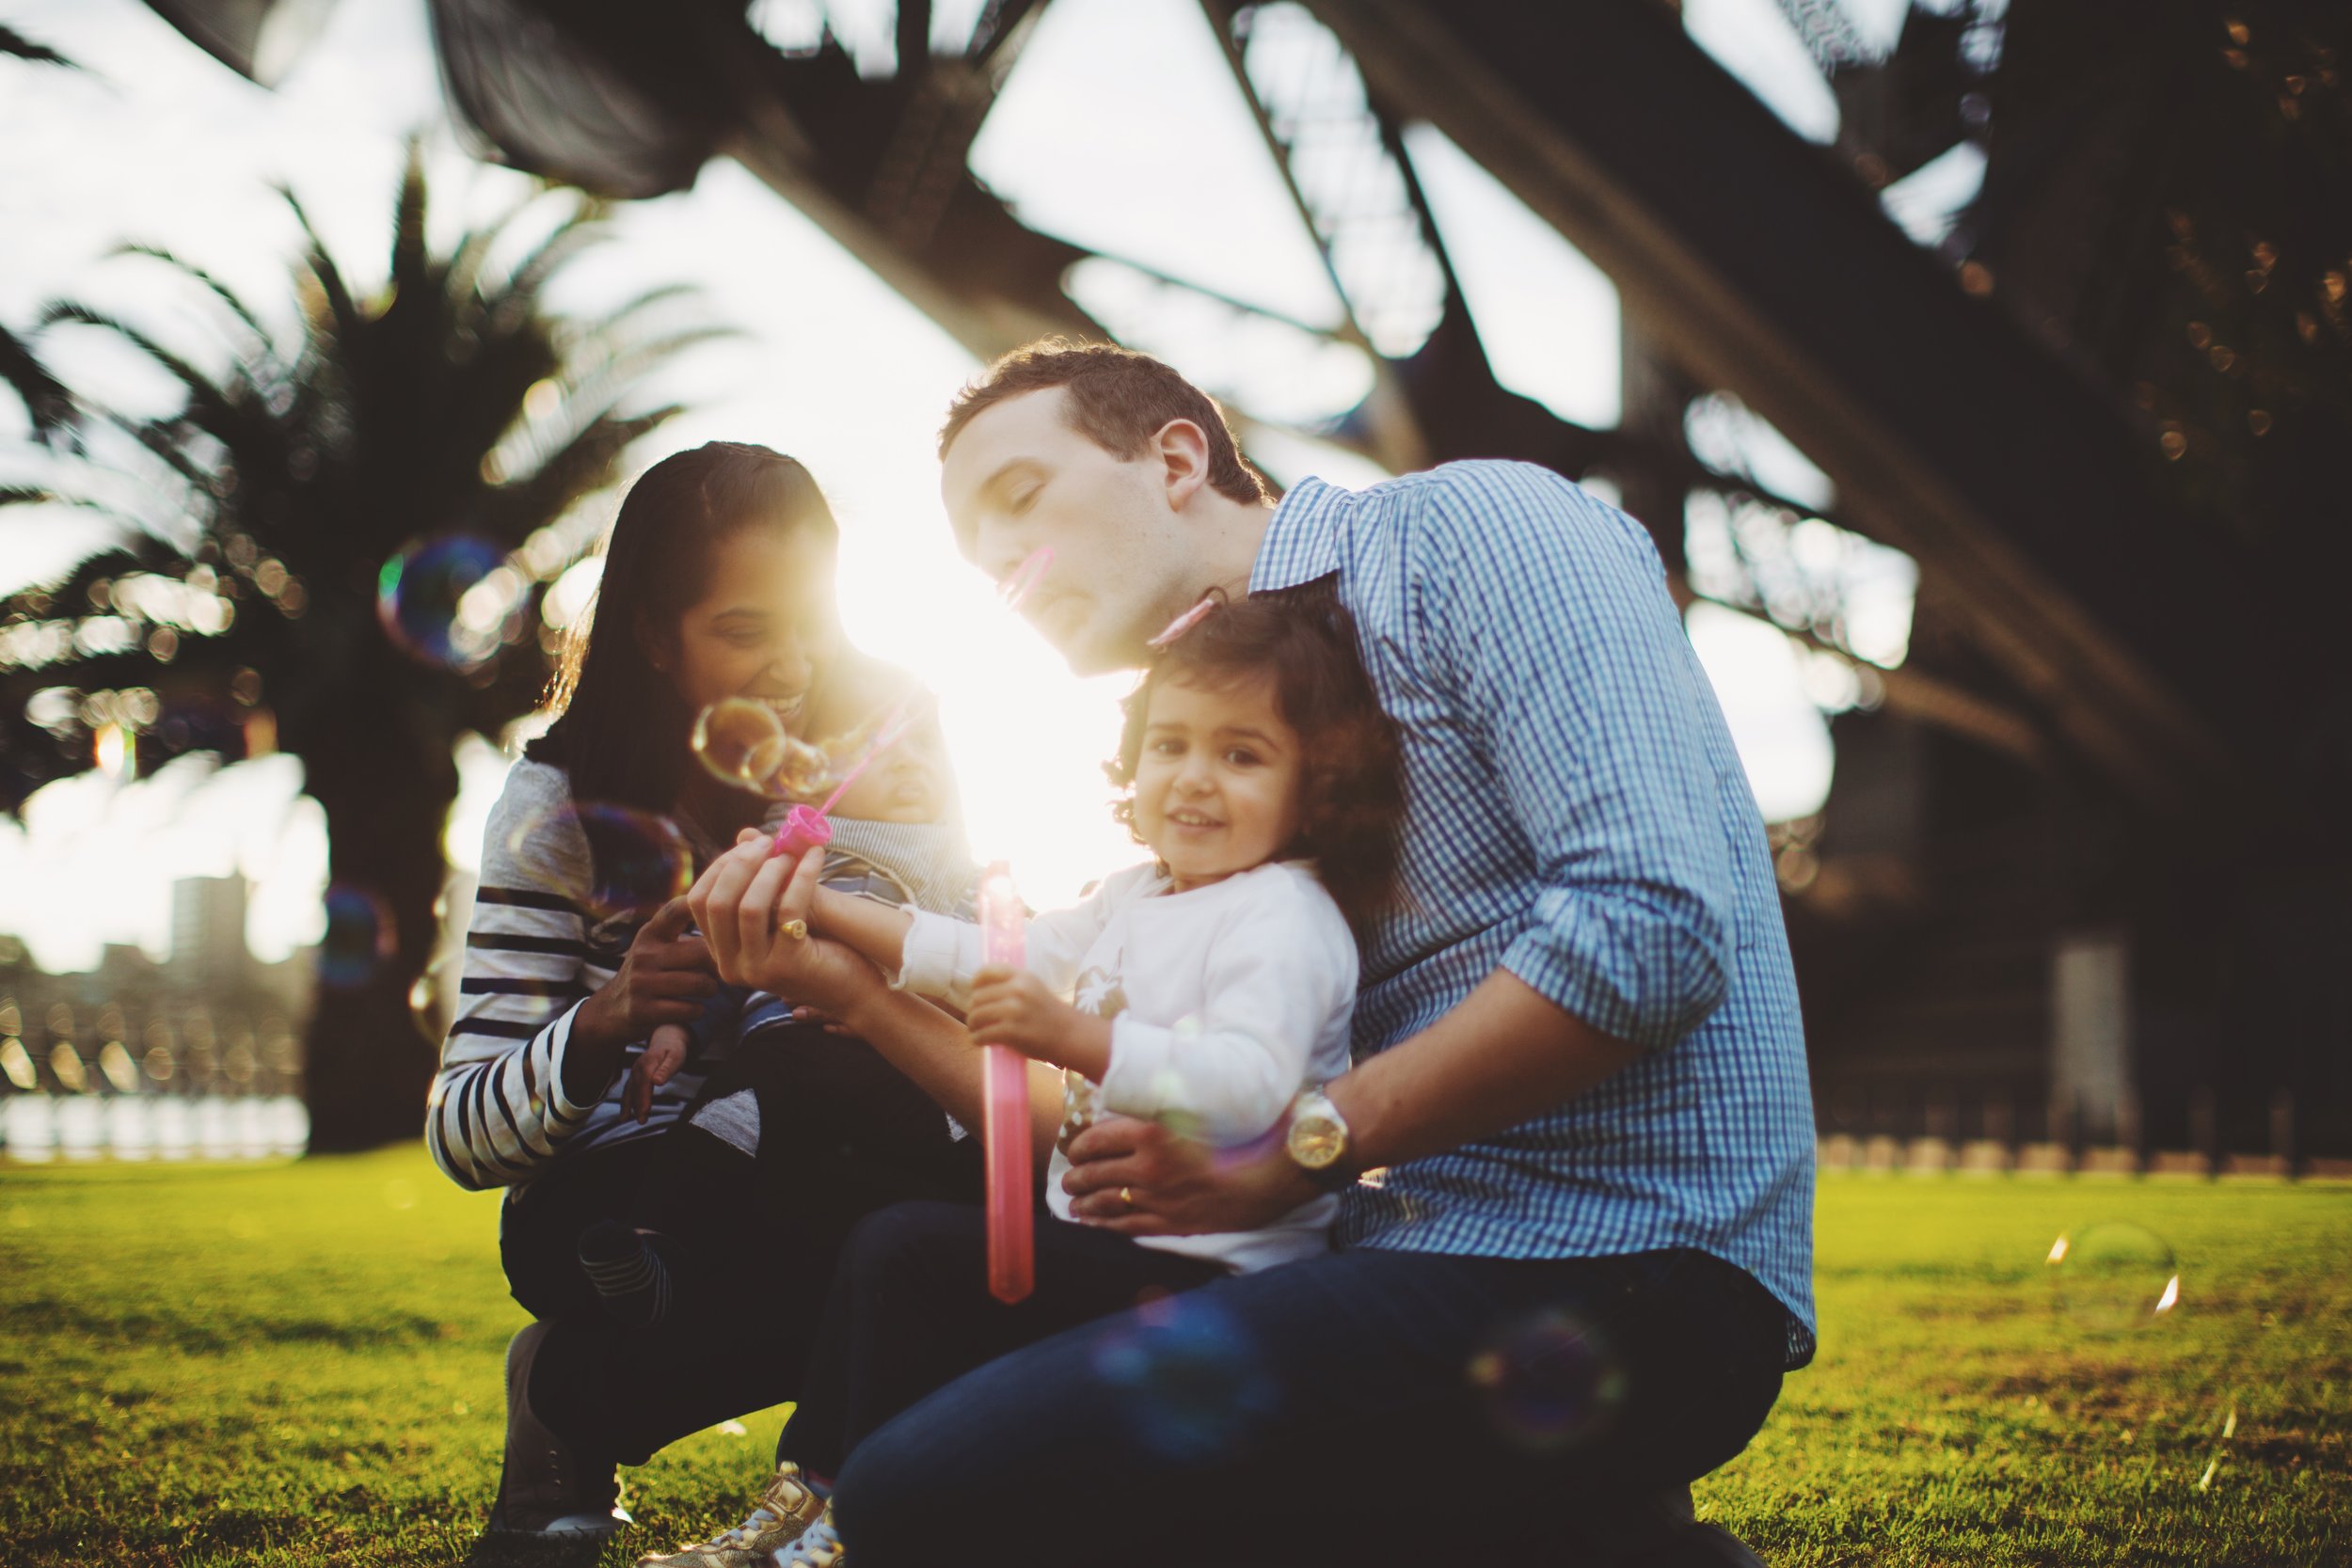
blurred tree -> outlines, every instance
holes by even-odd
[[[306,1077],[315,1149],[353,1149],[416,1135],[438,1041],[421,1024],[445,873],[441,833],[459,782],[452,748],[468,731],[493,737],[541,701],[558,636],[539,614],[546,588],[583,554],[594,531],[575,504],[617,482],[624,450],[678,410],[632,407],[647,372],[720,330],[675,314],[688,290],[657,288],[598,320],[567,320],[546,306],[548,278],[603,233],[600,205],[576,194],[534,198],[438,253],[426,243],[427,183],[412,146],[397,199],[388,279],[372,297],[359,297],[288,191],[306,245],[292,270],[301,331],[286,345],[236,293],[167,249],[131,245],[126,252],[172,268],[192,287],[227,353],[180,352],[133,324],[77,302],[50,305],[29,334],[0,341],[0,369],[26,404],[37,437],[23,455],[55,472],[53,483],[0,488],[0,506],[69,508],[110,520],[119,538],[56,581],[0,600],[0,807],[13,812],[43,783],[96,767],[125,777],[189,751],[238,759],[281,749],[302,759],[305,790],[323,806],[330,839],[330,883]],[[81,329],[103,333],[167,374],[174,407],[155,418],[70,396],[27,347]],[[515,218],[541,199],[567,204],[535,245]]]

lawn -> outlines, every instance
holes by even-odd
[[[1774,1564],[2337,1564],[2352,1555],[2352,1188],[1851,1176],[1828,1178],[1820,1190],[1820,1275],[1824,1343],[1748,1453],[1697,1488],[1700,1511],[1737,1530]],[[448,1564],[465,1559],[494,1488],[501,1430],[500,1357],[521,1315],[505,1295],[495,1256],[496,1198],[457,1193],[417,1152],[251,1167],[0,1167],[0,1560],[12,1565]],[[766,1472],[781,1410],[680,1443],[628,1478],[640,1528],[605,1555],[611,1564],[685,1538],[752,1494]],[[2153,1310],[2174,1272],[2178,1305]],[[2061,1233],[2071,1238],[2064,1261],[2045,1261]]]

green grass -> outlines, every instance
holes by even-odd
[[[1747,1454],[1698,1487],[1699,1507],[1780,1564],[2335,1564],[2352,1560],[2352,1192],[2343,1188],[1851,1177],[1830,1178],[1821,1190],[1819,1270],[1825,1341]],[[415,1152],[265,1167],[0,1167],[0,1558],[12,1564],[450,1564],[465,1557],[495,1484],[501,1427],[500,1357],[521,1315],[505,1295],[495,1255],[496,1199],[455,1192]],[[628,1479],[641,1528],[606,1562],[684,1539],[756,1490],[782,1416],[779,1410],[678,1444]],[[2138,1308],[2163,1282],[2157,1263],[2131,1272],[2132,1305],[2110,1311],[2060,1293],[2045,1257],[2058,1234],[2103,1222],[2161,1236],[2179,1260],[2181,1304],[2161,1318]]]

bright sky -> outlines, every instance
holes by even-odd
[[[1033,902],[1055,903],[1139,853],[1108,819],[1099,763],[1111,745],[1121,678],[1077,682],[953,554],[937,498],[931,436],[947,398],[976,367],[963,350],[735,164],[717,162],[690,193],[621,210],[618,241],[565,278],[557,301],[586,309],[671,278],[699,283],[711,314],[745,334],[676,363],[658,389],[691,404],[637,459],[717,437],[763,441],[803,458],[827,490],[845,530],[840,588],[846,627],[863,647],[911,667],[941,694],[977,850],[1010,859]],[[11,176],[0,188],[0,319],[21,324],[48,298],[73,294],[173,327],[169,291],[148,263],[103,258],[126,238],[163,241],[263,305],[281,299],[294,229],[267,186],[282,179],[298,192],[337,256],[357,274],[380,267],[402,135],[443,122],[421,0],[341,0],[319,41],[274,93],[236,78],[133,0],[0,0],[0,21],[83,63],[79,73],[7,64],[0,119]],[[1032,224],[1311,325],[1335,320],[1339,303],[1193,0],[1054,0],[975,150],[975,168]],[[259,884],[247,933],[256,954],[274,958],[317,935],[326,848],[317,809],[298,797],[299,765],[280,757],[223,769],[192,758],[128,785],[93,774],[50,787],[27,804],[24,829],[0,824],[0,929],[23,933],[44,967],[86,967],[108,941],[167,952],[170,881],[239,868]],[[1418,128],[1407,141],[1502,377],[1573,419],[1613,421],[1616,404],[1616,301],[1605,278],[1433,131]],[[1784,636],[1724,610],[1692,620],[1770,816],[1815,810],[1829,784],[1829,740]],[[436,157],[440,231],[515,198],[520,179],[458,159],[442,133]],[[1768,0],[1689,0],[1694,37],[1707,20],[1716,52],[1795,44]],[[0,519],[0,575],[11,585],[59,571],[93,539]],[[470,867],[505,759],[482,744],[462,749],[466,787],[448,833],[453,861]],[[1314,471],[1349,484],[1377,476],[1358,458],[1271,436],[1259,453],[1285,483]],[[1266,365],[1338,397],[1355,372],[1279,351]],[[68,379],[135,392],[117,360],[61,346]],[[1219,345],[1155,346],[1206,380]],[[1212,197],[1226,218],[1213,228],[1171,219],[1170,211]],[[1798,93],[1777,110],[1820,138],[1819,105]],[[1113,72],[1070,69],[1106,56],[1127,62]]]

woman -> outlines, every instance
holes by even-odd
[[[768,802],[696,766],[690,742],[697,713],[724,697],[762,703],[796,736],[827,736],[862,717],[830,711],[826,695],[865,687],[875,667],[841,643],[833,608],[835,524],[815,482],[798,462],[755,445],[716,442],[657,463],[629,490],[612,528],[594,614],[576,634],[554,689],[559,720],[513,769],[489,821],[457,1015],[432,1093],[426,1141],[445,1172],[467,1188],[505,1187],[501,1256],[514,1296],[536,1320],[509,1345],[507,1450],[492,1531],[596,1537],[624,1525],[614,1473],[686,1433],[789,1397],[842,1233],[870,1207],[950,1184],[941,1160],[906,1160],[892,1142],[921,1093],[859,1045],[813,1028],[792,1050],[824,1115],[788,1212],[739,1216],[745,1272],[709,1318],[659,1338],[615,1326],[600,1308],[576,1256],[583,1228],[626,1215],[650,1170],[660,1132],[675,1123],[703,1085],[699,1070],[681,1070],[659,1086],[643,1120],[622,1109],[628,1064],[657,1024],[695,1021],[717,988],[707,949],[688,926],[680,839],[698,865],[760,818]]]

